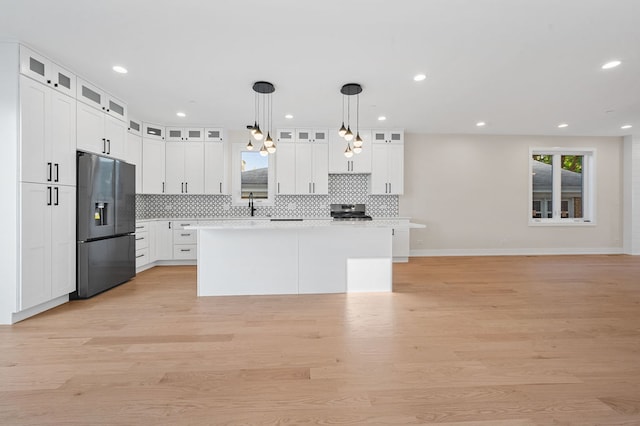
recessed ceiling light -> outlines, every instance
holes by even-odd
[[[117,65],[112,67],[113,71],[117,72],[118,73],[125,74],[129,71],[127,69],[121,66]]]
[[[476,123],[476,126],[481,127],[485,126],[486,124],[486,122],[480,121]]]
[[[609,69],[614,68],[620,65],[622,61],[616,60],[605,63],[606,64],[602,65],[602,69]]]
[[[378,119],[378,121],[382,121],[386,120],[386,117],[384,116],[379,116]]]
[[[186,117],[186,114],[183,112],[178,112],[175,114],[179,117]]]
[[[628,124],[621,126],[621,129],[627,129],[632,128],[632,125]]]
[[[557,126],[559,128],[564,128],[568,127],[568,124],[566,123],[562,123]]]
[[[426,75],[424,74],[418,74],[414,76],[414,81],[419,82],[417,81],[422,81],[426,79]]]
[[[293,115],[291,114],[286,114],[285,117],[287,119],[292,119],[293,117]]]

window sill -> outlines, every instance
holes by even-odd
[[[528,225],[533,227],[557,226],[580,227],[589,227],[596,226],[596,221],[586,221],[577,219],[575,220],[571,219],[559,220],[545,219],[547,220],[529,220]]]

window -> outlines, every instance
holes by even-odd
[[[536,224],[594,223],[594,199],[595,149],[569,149],[553,148],[551,149],[530,149],[530,199],[531,213],[529,223]]]
[[[275,195],[275,173],[273,163],[274,155],[263,156],[257,151],[252,151],[246,150],[246,145],[234,142],[232,156],[232,182],[233,204],[239,206],[246,205],[251,195],[252,196],[256,206],[274,205]]]

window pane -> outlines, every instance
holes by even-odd
[[[241,198],[245,199],[249,198],[249,194],[252,193],[254,199],[268,199],[268,156],[263,156],[258,152],[251,152],[243,151],[241,154]]]
[[[533,194],[532,218],[551,218],[553,210],[552,197],[552,178],[553,174],[552,155],[544,155],[534,154],[532,164],[533,186],[532,190]]]
[[[561,155],[561,162],[562,166],[561,175],[561,197],[562,201],[561,206],[561,218],[583,218],[583,162],[584,156],[580,155]]]

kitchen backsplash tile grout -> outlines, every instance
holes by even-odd
[[[329,175],[329,195],[281,195],[276,197],[275,207],[258,207],[257,216],[290,217],[329,217],[329,205],[333,203],[366,203],[367,214],[376,217],[397,217],[399,213],[399,197],[395,195],[368,195],[368,175]],[[231,206],[232,199],[231,195],[163,195],[137,194],[136,199],[136,219],[165,218],[195,218],[238,217],[249,216],[249,208],[238,206]]]

